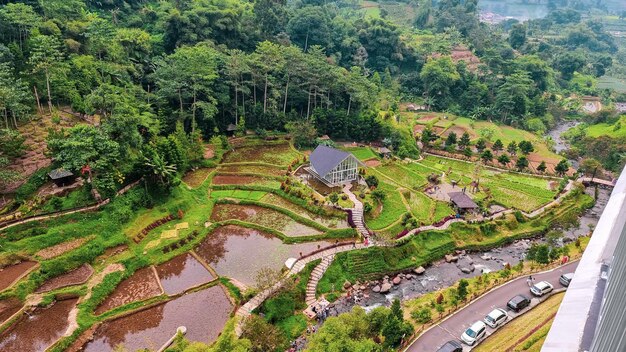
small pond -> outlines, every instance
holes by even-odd
[[[188,340],[209,343],[215,340],[223,328],[232,310],[232,306],[222,287],[218,285],[204,290],[184,295],[166,303],[158,305],[125,317],[103,323],[96,331],[93,340],[85,345],[84,351],[89,352],[109,351],[122,344],[129,351],[146,348],[154,351],[161,347],[166,341],[176,333],[176,329],[180,326],[185,326],[187,330],[186,336]]]
[[[77,303],[77,299],[70,299],[56,302],[50,308],[37,308],[31,313],[25,314],[15,323],[0,335],[0,351],[7,352],[37,352],[44,351],[60,338],[66,331],[69,324],[67,318],[70,312]]]
[[[196,249],[196,253],[220,275],[232,278],[246,285],[254,285],[256,274],[260,268],[267,267],[278,270],[282,268],[286,260],[291,257],[298,257],[300,253],[305,254],[331,244],[328,242],[322,241],[298,244],[284,244],[280,239],[257,230],[230,225],[218,228],[203,241]]]
[[[166,294],[171,295],[177,294],[183,292],[188,289],[210,281],[214,279],[210,272],[190,253],[185,253],[174,258],[156,267],[158,275],[161,281],[161,284]]]

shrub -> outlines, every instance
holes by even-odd
[[[282,293],[273,298],[268,299],[263,306],[263,311],[265,312],[267,320],[272,323],[280,321],[292,316],[295,309],[296,304],[294,299],[291,295],[286,293]]]
[[[432,316],[431,311],[429,308],[422,308],[420,309],[415,311],[411,313],[412,318],[417,322],[421,324],[424,324],[429,322],[432,320]]]

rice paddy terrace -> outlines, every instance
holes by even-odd
[[[111,349],[120,344],[131,350],[146,348],[157,350],[183,325],[187,328],[187,339],[209,343],[214,341],[234,314],[236,308],[255,292],[259,270],[283,271],[287,258],[297,258],[341,242],[358,240],[354,229],[349,226],[345,212],[329,205],[326,195],[292,174],[307,158],[286,140],[267,141],[244,138],[223,155],[218,155],[212,167],[198,169],[187,174],[168,196],[147,198],[143,187],[137,186],[96,212],[78,213],[42,221],[27,223],[0,230],[0,266],[0,351],[76,350],[97,351]],[[429,192],[429,175],[445,174],[445,183],[454,180],[455,188],[466,187],[479,175],[482,186],[471,195],[482,204],[530,211],[551,201],[558,193],[549,179],[483,168],[477,171],[474,164],[432,156],[409,162],[381,160],[369,146],[350,149],[359,158],[368,162],[367,175],[375,175],[386,197],[365,216],[367,226],[381,236],[393,237],[406,228],[403,220],[408,214],[422,224],[433,224],[455,213],[446,201]],[[342,265],[351,265],[347,279],[356,279],[359,269],[366,276],[440,256],[460,242],[465,229],[459,229],[460,237],[448,234],[436,238],[422,234],[397,247],[389,248],[397,259],[396,264],[388,262],[389,253],[377,251],[343,253],[330,269],[331,273]],[[370,189],[362,187],[357,191],[363,202],[373,202]]]

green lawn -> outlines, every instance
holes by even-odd
[[[356,158],[362,161],[375,158],[377,157],[377,154],[369,147],[351,147],[349,148],[339,148],[341,149],[348,152],[352,153]]]
[[[385,192],[386,196],[385,200],[383,202],[383,207],[381,212],[375,216],[367,215],[365,221],[366,219],[367,226],[373,230],[379,230],[388,226],[389,226],[399,219],[407,210],[403,202],[400,194],[395,187],[383,182],[379,182],[379,188]],[[371,211],[375,213],[375,210]]]
[[[375,170],[381,173],[389,178],[393,180],[393,182],[400,186],[411,189],[416,189],[426,185],[427,182],[426,175],[421,174],[410,169],[405,167],[405,166],[395,162],[390,162],[383,165],[376,167]]]
[[[622,138],[626,137],[626,117],[622,116],[619,121],[614,124],[601,123],[589,126],[586,129],[586,135],[590,137],[596,138],[602,136],[608,136],[614,138]]]

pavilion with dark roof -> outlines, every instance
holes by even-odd
[[[459,213],[470,211],[475,211],[480,207],[464,192],[449,192],[448,195],[452,204]]]
[[[59,187],[63,187],[73,183],[75,179],[75,175],[71,172],[63,168],[59,168],[51,171],[48,175],[51,180]]]
[[[357,180],[358,176],[358,165],[365,166],[355,156],[348,152],[329,147],[320,144],[309,156],[311,166],[306,169],[309,173],[326,185],[330,187],[334,187]]]

